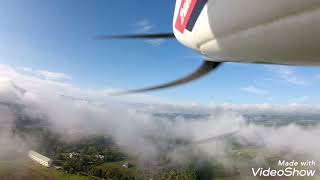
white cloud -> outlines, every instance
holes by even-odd
[[[264,90],[260,88],[258,88],[254,86],[250,86],[242,88],[241,89],[241,90],[249,93],[260,95],[264,95],[268,94],[268,91]]]
[[[287,66],[278,65],[276,66],[266,66],[275,73],[278,78],[280,78],[285,81],[292,84],[297,85],[308,85],[309,83],[306,79],[298,74],[294,68]]]

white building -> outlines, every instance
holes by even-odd
[[[51,166],[52,162],[52,160],[51,159],[40,154],[34,151],[29,151],[28,155],[31,159],[44,166],[49,167]]]

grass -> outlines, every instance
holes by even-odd
[[[0,177],[10,176],[14,175],[14,173],[19,169],[12,164],[13,163],[5,162],[0,162]]]

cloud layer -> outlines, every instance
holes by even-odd
[[[227,133],[237,132],[236,137],[240,142],[250,143],[271,151],[284,152],[288,155],[304,154],[320,160],[320,146],[315,142],[320,134],[320,128],[316,126],[308,129],[295,125],[290,125],[282,127],[265,127],[246,123],[246,114],[250,113],[281,114],[308,114],[319,113],[320,107],[316,106],[294,104],[278,106],[265,104],[251,105],[244,105],[222,104],[207,106],[193,106],[164,103],[158,103],[159,98],[143,96],[126,97],[126,100],[107,97],[107,90],[98,90],[82,89],[68,84],[50,81],[19,73],[14,68],[1,64],[0,71],[1,78],[0,83],[0,122],[1,126],[0,141],[0,147],[5,147],[0,149],[0,158],[5,157],[15,149],[28,150],[30,144],[34,142],[32,137],[23,139],[10,131],[14,128],[15,122],[21,114],[36,119],[44,119],[52,131],[63,136],[67,140],[95,134],[109,136],[113,136],[118,144],[128,153],[138,157],[143,161],[155,159],[162,153],[168,150],[168,155],[175,163],[183,162],[189,158],[185,153],[186,147],[172,148],[172,139],[183,139],[191,142],[190,146],[192,153],[206,154],[226,162],[225,146],[226,142],[223,139],[203,144],[192,144],[192,142],[217,136]],[[170,119],[166,114],[178,114]],[[164,115],[156,117],[157,112]],[[180,114],[191,114],[189,117]]]

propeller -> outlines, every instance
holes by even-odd
[[[144,88],[132,90],[130,90],[122,92],[111,93],[110,95],[114,96],[130,94],[147,92],[152,91],[159,90],[172,87],[178,86],[198,79],[209,73],[217,68],[221,63],[219,62],[204,61],[202,65],[192,73],[179,79],[165,83],[158,85]]]
[[[124,35],[108,35],[96,36],[95,38],[99,40],[103,40],[118,39],[125,39],[123,40],[132,39],[175,39],[175,35],[172,33],[161,33],[159,34],[142,34]]]
[[[111,93],[110,95],[112,96],[127,95],[127,94],[140,93],[158,90],[169,88],[185,84],[198,79],[204,76],[217,69],[221,63],[222,62],[217,62],[207,61],[205,60],[199,68],[198,68],[193,72],[183,77],[176,80],[165,83],[159,85],[138,89],[130,90],[122,92]],[[120,35],[108,35],[96,36],[95,39],[100,40],[110,40],[114,39],[119,40],[138,40],[159,39],[175,39],[175,37],[173,33],[159,33],[157,34],[142,34]]]

